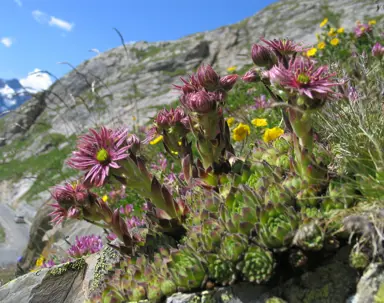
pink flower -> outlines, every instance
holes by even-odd
[[[67,210],[61,206],[57,203],[50,204],[54,209],[49,215],[52,219],[50,222],[55,224],[56,225],[60,224],[62,222],[67,218],[68,214]]]
[[[376,43],[375,44],[372,49],[372,55],[376,57],[380,58],[384,56],[384,46],[383,46],[378,42]]]
[[[355,27],[354,32],[357,38],[359,38],[363,36],[363,35],[372,31],[372,27],[368,24],[359,24]]]
[[[269,107],[269,104],[272,103],[268,100],[267,99],[265,95],[260,95],[262,96],[256,97],[254,99],[255,103],[252,107],[251,105],[252,108],[257,110],[258,109],[264,109]]]
[[[300,44],[296,43],[291,40],[287,39],[282,39],[276,40],[278,39],[271,40],[267,40],[263,38],[260,39],[271,48],[276,54],[283,55],[289,55],[295,53],[300,53],[308,50],[309,48],[310,47],[305,47]]]
[[[120,209],[120,213],[125,215],[127,216],[131,215],[130,214],[133,210],[133,205],[131,204],[127,204],[125,207],[121,206]]]
[[[89,180],[90,183],[96,186],[101,186],[105,183],[111,169],[116,169],[120,168],[118,162],[128,157],[128,153],[127,152],[130,147],[127,143],[128,130],[124,128],[124,129],[113,130],[105,127],[102,127],[98,133],[95,129],[90,129],[90,134],[87,134],[80,137],[77,146],[77,151],[74,151],[71,158],[67,162],[70,167],[80,170],[86,171],[85,180]]]
[[[70,247],[67,252],[71,257],[78,258],[85,255],[95,253],[101,250],[103,246],[103,244],[100,236],[91,235],[89,236],[76,237],[76,241],[75,244]]]
[[[44,268],[50,268],[56,265],[55,263],[52,259],[44,263],[43,264],[41,267]]]
[[[63,185],[58,185],[53,188],[52,197],[57,202],[63,207],[67,209],[72,206],[76,205],[83,204],[88,197],[89,196],[89,192],[87,188],[84,184],[79,181],[74,182],[67,182]]]
[[[299,95],[306,96],[311,99],[319,99],[334,98],[338,95],[331,89],[334,86],[340,85],[330,79],[335,75],[333,74],[329,74],[327,66],[322,66],[318,68],[315,68],[314,62],[310,60],[306,60],[302,58],[290,59],[288,68],[285,68],[283,63],[273,67],[269,72],[270,79],[281,86],[288,91],[298,93]]]

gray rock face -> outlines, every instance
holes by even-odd
[[[384,302],[384,264],[373,263],[369,266],[360,280],[357,286],[357,292],[352,301],[352,303],[369,303],[373,302],[377,303]]]

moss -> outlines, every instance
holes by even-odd
[[[97,262],[94,269],[94,274],[93,279],[91,283],[90,290],[90,292],[95,292],[101,289],[101,287],[104,281],[104,276],[110,268],[111,266],[111,260],[116,260],[120,257],[119,256],[118,252],[114,249],[108,246],[104,249],[103,249]]]
[[[222,294],[221,293],[220,300],[221,298],[221,302],[226,303],[231,302],[233,298],[232,294],[231,294],[227,292],[226,292]]]
[[[195,39],[199,41],[204,39],[204,34],[200,34],[196,36]]]
[[[320,289],[311,289],[306,295],[303,300],[303,303],[310,303],[322,301],[326,301],[323,299],[329,299],[330,294],[329,293],[330,286],[331,285],[327,284],[325,286]]]
[[[80,258],[76,260],[71,262],[68,262],[58,266],[56,266],[52,268],[48,271],[48,275],[57,276],[59,276],[63,274],[68,271],[80,271],[86,264],[85,260],[82,258]]]
[[[153,45],[152,45],[147,48],[148,49],[143,50],[135,48],[132,48],[131,51],[135,53],[136,57],[141,61],[146,59],[147,58],[152,57],[158,54],[161,50],[161,48]]]
[[[384,303],[384,281],[380,286],[377,293],[376,294],[374,298],[374,303]]]
[[[6,237],[5,232],[2,226],[0,224],[0,243],[3,243],[5,240],[5,235]]]

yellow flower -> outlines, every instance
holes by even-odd
[[[250,128],[248,125],[241,123],[233,130],[233,139],[236,141],[243,141],[250,133]]]
[[[254,126],[259,127],[267,126],[268,122],[267,124],[267,119],[260,119],[256,118],[251,121],[251,122]]]
[[[337,38],[335,38],[330,41],[331,45],[336,46],[340,43],[340,40]]]
[[[35,265],[37,266],[35,267],[40,267],[44,264],[45,258],[42,256],[40,256],[36,261]]]
[[[312,48],[308,50],[306,54],[308,57],[311,57],[315,55],[317,51],[317,49],[316,48]]]
[[[367,23],[371,26],[372,25],[374,25],[376,24],[376,20],[371,20]]]
[[[331,28],[328,33],[328,37],[329,35],[331,37],[336,35],[336,29],[335,28]]]
[[[163,136],[161,135],[151,141],[150,142],[151,145],[153,145],[157,144],[163,140]]]
[[[320,41],[322,42],[319,42],[317,46],[319,50],[320,49],[324,49],[326,47],[326,43],[324,41]]]
[[[233,117],[229,117],[227,120],[227,123],[230,128],[233,124],[234,124],[235,120]]]
[[[227,71],[231,73],[235,71],[236,71],[237,67],[238,66],[231,66],[227,68]]]
[[[284,133],[284,130],[278,127],[273,127],[275,128],[266,129],[264,134],[263,137],[263,141],[267,143],[274,140],[279,137]]]
[[[328,22],[328,18],[326,18],[320,23],[320,27],[321,27],[325,26]]]
[[[344,33],[344,29],[345,28],[341,27],[337,30],[337,33]]]
[[[134,121],[138,120],[137,119],[136,116],[133,116],[132,119]]]
[[[103,201],[106,202],[108,201],[108,196],[106,195],[105,194],[102,198]]]

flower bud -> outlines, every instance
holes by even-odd
[[[234,74],[230,75],[228,75],[221,78],[220,79],[220,86],[226,91],[230,91],[236,82],[238,78],[238,75]]]
[[[246,73],[242,78],[243,81],[247,83],[255,82],[259,82],[261,79],[259,75],[255,69],[252,69],[247,72]]]
[[[210,65],[202,65],[198,68],[197,73],[197,77],[200,85],[202,86],[209,91],[211,91],[215,90],[218,86],[220,77],[219,76],[213,69]]]
[[[212,111],[216,108],[216,100],[213,98],[217,96],[215,95],[211,95],[207,92],[203,91],[199,91],[199,92],[188,94],[184,100],[186,106],[192,111],[203,114],[208,113]]]
[[[274,53],[268,48],[261,45],[255,44],[252,47],[252,49],[251,56],[254,63],[258,66],[270,68],[277,62],[277,59]]]

